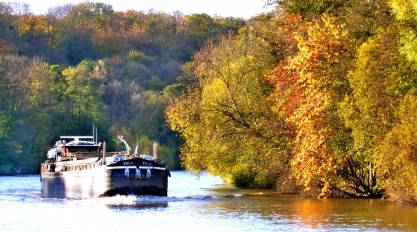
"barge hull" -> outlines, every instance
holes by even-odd
[[[92,164],[88,165],[89,168],[84,169],[80,166],[75,168],[80,170],[63,171],[61,170],[56,170],[49,168],[44,163],[41,167],[41,197],[50,198],[59,198],[80,199],[120,195],[130,195],[128,194],[142,195],[167,196],[169,171],[164,166],[150,163],[150,162],[139,158],[110,165],[96,165]]]

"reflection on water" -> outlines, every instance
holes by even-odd
[[[169,188],[168,197],[138,196],[120,196],[79,200],[40,198],[40,185],[38,176],[20,177],[0,177],[0,227],[2,231],[40,231],[68,231],[125,230],[142,231],[146,230],[197,231],[302,231],[344,231],[349,230],[370,231],[417,231],[417,207],[397,204],[386,200],[376,199],[301,199],[293,197],[278,196],[267,190],[243,190],[234,188],[218,179],[208,176],[197,178],[187,172],[172,172],[172,176],[169,180]]]
[[[409,228],[416,228],[417,225],[409,215],[404,215],[400,210],[407,210],[412,215],[416,215],[417,211],[415,207],[397,205],[385,200],[375,199],[371,200],[367,199],[331,199],[329,200],[292,200],[289,208],[294,212],[279,212],[284,215],[293,214],[297,216],[299,223],[306,227],[313,228],[325,228],[334,225],[339,225],[339,227],[365,229],[371,228],[382,229],[386,228],[387,229],[393,228],[394,229],[406,228],[408,226],[412,226]]]

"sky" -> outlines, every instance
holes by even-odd
[[[237,17],[247,19],[251,17],[271,10],[271,8],[264,8],[265,0],[90,0],[90,2],[99,2],[111,5],[115,11],[126,11],[132,9],[147,12],[151,9],[157,12],[161,11],[167,13],[172,13],[176,11],[179,11],[186,15],[197,13],[205,13],[212,16],[231,17]],[[39,0],[18,0],[14,1],[12,0],[9,2],[17,2],[29,4],[31,12],[35,14],[43,14],[47,13],[48,9],[52,7],[59,6],[69,3],[76,4],[87,1],[85,0],[55,0],[51,1]]]

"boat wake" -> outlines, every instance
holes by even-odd
[[[102,203],[106,205],[113,206],[134,206],[143,205],[162,204],[166,204],[174,202],[195,201],[205,201],[229,199],[236,199],[248,197],[264,196],[268,196],[268,194],[258,193],[245,194],[239,193],[231,193],[233,194],[215,195],[200,195],[178,196],[180,197],[172,196],[165,197],[153,196],[149,196],[127,195],[120,195],[109,197],[105,197],[95,198],[91,200]]]
[[[34,201],[53,202],[72,201],[76,202],[87,201],[102,203],[106,205],[115,205],[124,206],[146,204],[168,203],[172,202],[193,201],[203,201],[224,199],[228,199],[245,197],[247,194],[238,194],[212,195],[204,195],[174,196],[163,197],[155,196],[124,195],[119,195],[108,197],[93,198],[77,200],[78,199],[71,199],[63,198],[65,199],[53,198],[41,198],[39,190],[29,189],[19,189],[18,191],[12,190],[1,192],[0,190],[0,201],[25,201],[29,200]]]

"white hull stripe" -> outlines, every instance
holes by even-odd
[[[108,166],[110,167],[105,167],[105,169],[126,169],[126,168],[130,169],[134,169],[137,167],[135,166]],[[151,169],[162,170],[166,170],[166,168],[160,167],[144,166],[140,166],[137,168],[142,169],[146,169],[150,168]]]

